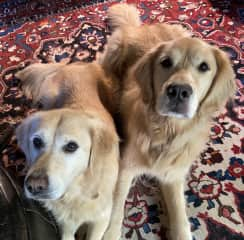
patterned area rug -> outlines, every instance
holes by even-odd
[[[148,23],[160,22],[179,23],[189,29],[198,37],[217,45],[228,53],[232,61],[236,74],[236,79],[238,90],[233,104],[228,104],[225,109],[214,119],[210,133],[210,139],[200,157],[195,161],[187,178],[185,195],[187,202],[187,209],[192,228],[193,235],[196,240],[244,240],[244,101],[244,7],[243,0],[228,1],[212,0],[188,0],[166,1],[152,0],[150,1],[127,1],[137,4],[143,22]],[[113,2],[89,1],[49,1],[48,5],[45,1],[11,1],[0,1],[0,4],[0,117],[0,129],[2,133],[10,126],[14,127],[25,117],[32,113],[31,102],[22,95],[20,83],[14,75],[17,71],[34,62],[60,62],[91,61],[95,59],[97,54],[102,51],[109,33],[106,28],[104,22],[107,8]],[[164,205],[159,198],[160,194],[156,181],[143,176],[140,181],[134,182],[125,205],[125,215],[123,233],[123,239],[166,239],[167,225],[167,218]],[[17,147],[15,137],[11,136],[6,147],[0,146],[2,163],[7,168],[13,170],[21,180],[26,172],[24,156]],[[25,10],[29,7],[33,8],[31,12]],[[16,11],[22,9],[25,13]]]

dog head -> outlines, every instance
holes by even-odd
[[[220,106],[225,104],[226,100],[233,95],[235,91],[234,74],[230,63],[227,56],[220,50],[210,45],[199,39],[186,37],[158,45],[148,53],[138,62],[133,70],[140,87],[143,99],[145,103],[152,104],[155,110],[159,115],[180,118],[193,118],[198,111],[203,110],[216,111]]]
[[[94,168],[99,164],[94,164],[95,159],[104,156],[103,151],[109,151],[114,141],[108,137],[108,132],[104,130],[103,122],[93,117],[78,112],[74,110],[64,109],[36,113],[24,120],[18,127],[16,131],[17,140],[19,145],[25,154],[30,167],[25,179],[24,187],[27,197],[39,200],[57,199],[62,196],[73,181],[78,176],[84,176],[90,172],[97,172]]]

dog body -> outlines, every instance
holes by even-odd
[[[170,226],[170,236],[172,240],[192,240],[190,228],[186,213],[184,197],[184,180],[192,161],[197,158],[208,138],[208,131],[213,113],[226,103],[226,99],[233,96],[235,91],[234,74],[228,59],[222,51],[198,39],[193,38],[181,27],[176,25],[158,24],[149,26],[145,25],[141,26],[136,9],[131,6],[120,4],[109,8],[108,15],[111,26],[114,30],[108,42],[107,48],[101,60],[103,66],[107,75],[112,77],[121,94],[120,109],[125,142],[122,148],[122,159],[120,163],[120,169],[113,212],[109,229],[106,233],[104,239],[109,240],[119,239],[123,215],[123,206],[133,178],[144,173],[155,176],[160,180],[161,189],[168,210]]]
[[[16,132],[18,143],[24,152],[30,167],[26,177],[24,186],[27,197],[35,199],[43,203],[45,207],[52,211],[61,227],[63,240],[69,240],[74,239],[74,234],[83,223],[89,223],[88,231],[86,239],[93,240],[101,239],[109,223],[113,201],[113,193],[117,179],[119,154],[118,139],[112,118],[107,110],[110,88],[109,80],[105,78],[102,69],[96,63],[86,64],[79,64],[66,65],[58,64],[34,64],[21,71],[17,75],[23,82],[23,88],[27,96],[32,96],[34,102],[41,101],[43,108],[50,110],[35,113],[29,117],[18,127]]]

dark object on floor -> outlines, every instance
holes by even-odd
[[[0,152],[2,152],[2,150],[6,147],[9,142],[9,141],[12,136],[14,129],[10,124],[6,123],[5,123],[1,125],[0,126]]]
[[[51,214],[47,212],[36,202],[29,200],[24,197],[22,192],[19,187],[14,180],[10,175],[4,168],[0,167],[0,239],[9,240],[56,240],[60,239],[60,235],[59,230],[56,224],[54,219]]]

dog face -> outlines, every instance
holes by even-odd
[[[51,199],[57,199],[62,196],[73,179],[79,175],[85,174],[91,163],[91,151],[93,143],[91,132],[91,120],[88,116],[79,114],[74,111],[73,110],[61,110],[54,110],[46,112],[39,112],[28,118],[18,127],[16,132],[18,143],[26,155],[27,160],[30,166],[30,169],[25,179],[24,187],[27,197],[40,200]]]
[[[135,75],[142,90],[143,98],[145,102],[153,102],[155,110],[159,115],[181,118],[192,118],[196,113],[204,101],[208,98],[213,105],[222,101],[224,103],[227,97],[232,95],[234,87],[234,76],[233,71],[226,55],[219,50],[198,39],[188,37],[161,44],[143,57],[136,66]]]

